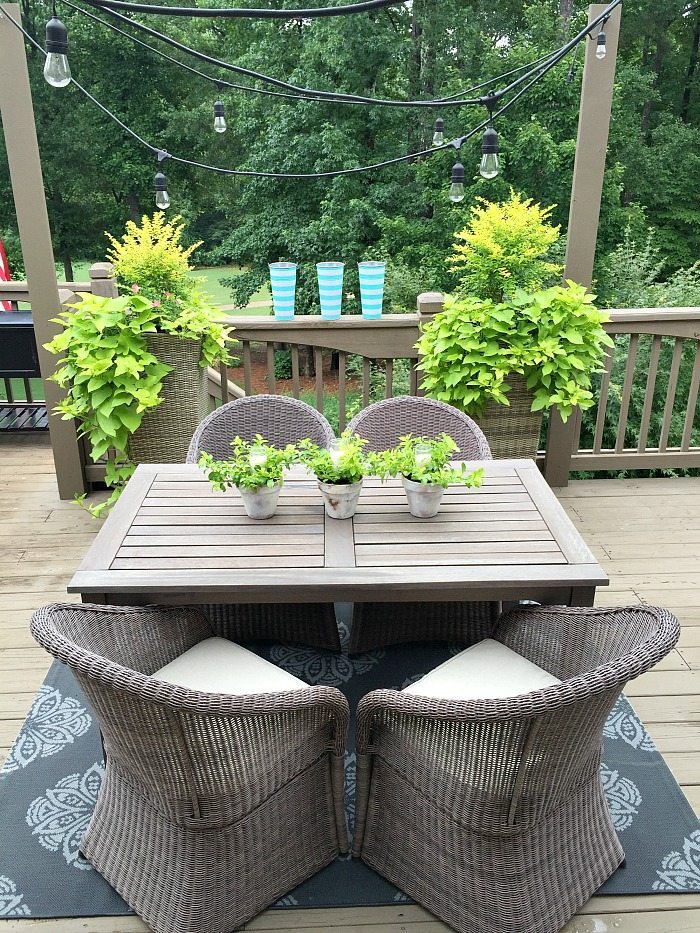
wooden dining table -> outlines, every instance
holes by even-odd
[[[497,460],[470,464],[484,469],[484,484],[475,490],[453,485],[447,489],[438,515],[430,520],[411,517],[400,481],[366,478],[355,517],[348,520],[327,518],[315,478],[297,467],[286,475],[276,516],[264,521],[247,518],[238,491],[215,492],[197,465],[140,464],[67,587],[88,603],[145,604],[370,602],[499,600],[506,603],[526,599],[547,603],[593,606],[596,587],[608,585],[608,579],[532,460]]]

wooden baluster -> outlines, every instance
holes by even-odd
[[[8,403],[12,403],[15,401],[13,389],[12,384],[12,380],[6,376],[4,380],[5,386],[6,399]]]
[[[266,378],[267,382],[268,392],[272,395],[276,394],[275,361],[275,356],[274,343],[268,342],[266,346],[267,370]]]
[[[611,376],[614,362],[615,346],[608,348],[605,361],[600,390],[597,416],[593,446],[593,453],[601,453],[603,436],[607,411],[607,406]]]
[[[363,357],[363,380],[362,393],[363,407],[367,407],[369,405],[370,395],[370,362],[368,358]]]
[[[393,360],[387,359],[385,362],[385,398],[388,399],[393,396]]]
[[[323,352],[321,348],[315,347],[314,352],[315,380],[316,392],[316,407],[319,412],[323,414],[324,406],[323,364]]]
[[[410,365],[409,386],[409,394],[413,396],[418,396],[418,377],[417,362],[415,361],[409,360]]]
[[[299,348],[296,344],[291,346],[291,358],[292,380],[292,389],[294,398],[298,400],[300,396],[299,353]]]
[[[681,450],[688,451],[690,447],[699,391],[700,387],[700,343],[696,340],[694,361],[688,400],[686,410],[684,428],[681,446]]]
[[[338,353],[338,413],[339,429],[341,433],[346,428],[346,353],[341,351]]]
[[[642,453],[647,449],[648,435],[653,406],[662,340],[661,336],[656,335],[652,337],[649,367],[645,391],[644,403],[642,412],[639,441],[637,450]]]
[[[24,376],[23,381],[25,393],[25,398],[26,402],[30,403],[34,401],[32,391],[31,384],[29,378],[25,377]]]
[[[243,353],[244,377],[244,388],[246,395],[251,395],[255,394],[253,389],[252,374],[252,362],[250,341],[246,340],[242,341]]]
[[[625,372],[615,448],[616,453],[622,452],[625,448],[625,438],[628,419],[629,406],[633,384],[637,355],[639,338],[639,334],[631,334],[630,339],[628,357]]]
[[[659,451],[663,453],[667,448],[673,414],[679,371],[682,358],[684,340],[681,338],[676,338],[674,345],[672,360],[666,397],[659,446]]]
[[[228,368],[226,363],[222,362],[219,368],[219,372],[221,379],[221,405],[225,404],[229,401],[228,378]]]

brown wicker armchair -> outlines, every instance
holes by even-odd
[[[517,663],[541,667],[534,682],[552,685],[495,699],[454,699],[435,687],[435,672],[405,691],[381,690],[366,695],[359,705],[357,731],[357,821],[353,852],[460,933],[556,933],[623,861],[624,854],[615,833],[599,777],[603,725],[626,682],[648,670],[671,650],[680,634],[677,620],[664,610],[637,606],[617,609],[543,607],[513,610],[502,617],[494,634],[497,652],[515,651]],[[456,693],[474,697],[472,677],[464,676],[464,659]],[[478,696],[497,696],[489,679]]]
[[[452,641],[471,644],[487,636],[493,628],[500,610],[499,603],[477,602],[436,602],[415,604],[397,604],[375,603],[355,604],[350,645],[351,652],[361,652],[386,645],[414,641]],[[400,437],[408,433],[420,436],[436,437],[445,432],[454,439],[460,449],[454,457],[469,460],[492,460],[488,442],[480,429],[471,418],[453,407],[437,400],[406,396],[383,400],[367,407],[350,422],[349,429],[369,441],[368,449],[379,452],[397,445]]]
[[[106,769],[96,808],[80,848],[87,859],[157,933],[229,933],[348,849],[343,804],[343,763],[349,704],[336,688],[307,686],[255,655],[242,665],[241,677],[252,662],[269,692],[241,695],[187,689],[161,670],[213,636],[208,622],[196,609],[137,608],[60,604],[41,608],[32,619],[31,630],[38,643],[72,669],[97,716],[104,740]],[[250,654],[236,645],[230,650]]]
[[[236,435],[250,441],[259,433],[272,444],[279,447],[308,438],[325,448],[334,437],[333,430],[323,415],[302,401],[283,396],[256,395],[243,398],[224,404],[202,421],[191,440],[187,456],[187,463],[197,463],[203,450],[223,460],[231,453],[230,442]],[[302,642],[311,646],[331,650],[339,650],[340,643],[334,608],[331,603],[304,605],[248,604],[237,606],[207,604],[201,607],[219,635],[238,641],[259,640]]]
[[[259,433],[271,444],[279,447],[309,438],[321,447],[327,447],[334,436],[333,430],[323,415],[304,402],[287,396],[265,395],[253,395],[229,402],[218,408],[203,420],[193,435],[187,455],[187,463],[197,463],[203,451],[224,460],[231,452],[230,443],[236,435],[250,442]]]

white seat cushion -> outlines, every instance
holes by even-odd
[[[306,683],[241,646],[223,638],[211,637],[200,642],[154,673],[153,678],[186,688],[203,692],[236,695],[268,693],[275,693],[308,688]]]
[[[445,662],[414,683],[406,687],[403,692],[425,697],[458,701],[506,698],[524,694],[560,683],[558,679],[517,653],[495,640],[485,639]]]

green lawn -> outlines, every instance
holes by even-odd
[[[201,267],[195,270],[191,274],[194,278],[203,279],[203,288],[210,297],[215,305],[230,305],[234,302],[229,289],[220,284],[220,279],[238,275],[244,270],[240,267],[235,265],[216,267]],[[74,265],[74,274],[77,281],[87,281],[89,277],[89,268],[92,263],[87,261],[76,261]],[[271,314],[271,307],[249,307],[231,313],[260,316]],[[269,288],[265,285],[252,296],[251,303],[264,301],[271,302]],[[60,278],[63,272],[59,271]]]

